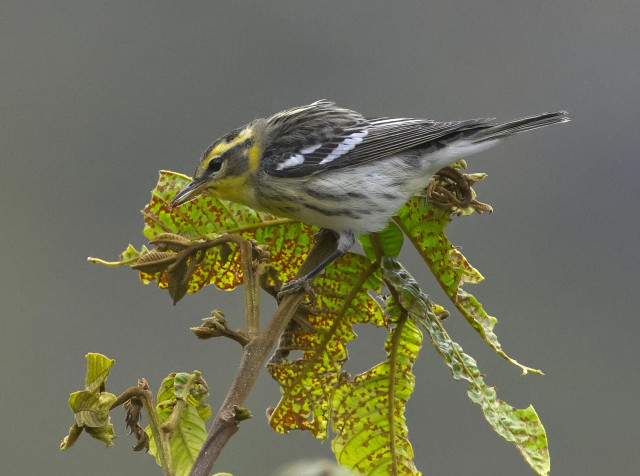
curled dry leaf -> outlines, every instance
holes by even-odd
[[[153,250],[141,256],[131,268],[146,273],[150,273],[150,274],[162,272],[175,262],[178,256],[175,252]]]
[[[192,241],[187,238],[177,234],[171,233],[161,233],[156,236],[150,243],[157,246],[158,250],[163,251],[167,250],[176,251],[181,251],[192,245]]]

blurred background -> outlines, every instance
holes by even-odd
[[[521,135],[469,160],[469,171],[489,174],[476,188],[479,199],[493,205],[495,213],[456,219],[449,229],[450,238],[487,279],[469,289],[499,321],[495,330],[508,355],[547,374],[524,376],[490,350],[456,312],[445,323],[451,335],[473,357],[503,400],[520,409],[533,404],[547,430],[554,474],[636,474],[638,465],[638,314],[639,254],[640,96],[640,5],[637,1],[487,2],[276,1],[184,2],[61,0],[56,2],[3,0],[0,10],[0,152],[2,184],[2,264],[0,354],[2,421],[0,466],[4,475],[157,475],[160,471],[150,456],[132,452],[122,410],[115,410],[116,446],[108,450],[99,442],[84,436],[69,452],[57,449],[73,420],[66,401],[70,392],[83,388],[86,352],[101,352],[116,360],[107,388],[117,394],[144,376],[155,390],[168,372],[201,370],[211,388],[210,404],[217,410],[233,377],[240,354],[237,344],[221,340],[198,342],[188,329],[215,308],[224,310],[233,327],[242,325],[242,294],[208,288],[173,307],[167,293],[141,284],[135,271],[88,264],[88,255],[115,260],[128,243],[143,245],[141,208],[148,202],[160,168],[191,174],[208,143],[231,129],[284,108],[326,98],[369,115],[426,117],[443,121],[492,116],[502,120],[567,108],[573,122]],[[417,465],[425,475],[533,475],[514,447],[496,435],[466,395],[466,385],[452,380],[439,355],[427,344],[414,368],[417,384],[406,414]],[[268,427],[264,409],[278,402],[279,389],[265,371],[247,403],[256,418],[243,423],[214,468],[239,476],[270,473],[282,464],[304,457],[333,459],[329,442],[321,443],[305,433],[277,435]],[[347,370],[362,372],[383,358],[384,330],[358,328]],[[452,309],[416,254],[409,249],[400,257],[432,298]]]

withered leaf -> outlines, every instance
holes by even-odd
[[[189,272],[189,266],[184,259],[173,264],[168,271],[168,291],[173,301],[174,305],[184,297],[188,290],[188,284],[190,275]],[[191,268],[191,273],[194,271]]]
[[[157,246],[158,250],[163,251],[169,250],[174,251],[181,251],[185,249],[191,245],[192,241],[187,238],[177,234],[171,233],[161,233],[149,242]]]
[[[229,259],[233,251],[233,250],[232,246],[227,242],[225,242],[220,245],[219,250],[220,258],[223,263],[227,263]]]
[[[141,256],[131,268],[147,273],[156,273],[164,271],[168,267],[176,261],[178,255],[173,252],[153,250]]]

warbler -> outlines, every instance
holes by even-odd
[[[446,122],[438,122],[425,119],[380,117],[366,118],[358,112],[340,107],[327,100],[320,100],[308,105],[285,110],[266,118],[258,119],[219,138],[206,150],[195,171],[193,179],[171,202],[171,207],[176,207],[202,194],[240,203],[257,210],[331,230],[337,234],[337,248],[330,256],[302,278],[292,281],[287,287],[291,292],[299,289],[353,246],[357,236],[384,229],[391,218],[411,196],[423,190],[439,170],[469,155],[486,150],[505,138],[520,132],[569,121],[567,112],[561,111],[522,118],[509,122],[497,123],[491,118]]]

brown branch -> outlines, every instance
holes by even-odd
[[[229,440],[238,430],[240,419],[237,410],[243,405],[260,373],[271,349],[296,311],[304,296],[304,292],[287,295],[283,298],[267,326],[263,331],[254,336],[249,336],[250,340],[243,348],[243,355],[236,376],[218,413],[190,472],[191,476],[208,476],[212,468],[223,448]],[[334,250],[336,245],[336,237],[329,233],[324,233],[316,244],[299,270],[297,276],[303,276],[308,270],[312,269]]]

